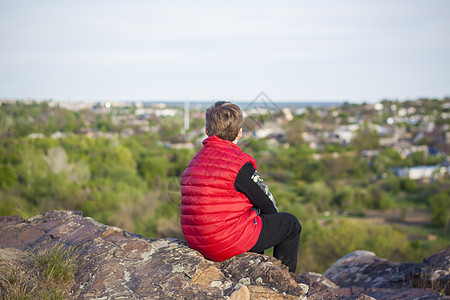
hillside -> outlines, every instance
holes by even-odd
[[[300,299],[401,299],[424,298],[430,299],[445,298],[444,294],[450,295],[450,248],[424,259],[423,263],[401,263],[391,262],[367,251],[355,251],[340,259],[322,275],[315,273],[292,274],[273,257],[257,254],[245,253],[221,263],[206,260],[197,252],[191,249],[182,241],[171,238],[151,239],[100,223],[76,211],[48,211],[26,220],[19,216],[0,217],[0,298],[9,299],[22,292],[33,298],[42,297],[42,289],[50,279],[48,274],[41,281],[32,279],[38,271],[30,264],[44,253],[56,253],[55,249],[71,254],[65,258],[73,263],[72,271],[67,278],[65,288],[60,291],[58,299],[117,299],[121,298],[140,299]],[[47,269],[55,270],[48,261]]]
[[[275,199],[279,210],[294,214],[302,223],[298,271],[323,273],[339,258],[357,249],[365,249],[392,261],[421,262],[424,257],[443,250],[450,245],[450,178],[448,164],[450,113],[450,99],[419,99],[415,101],[383,101],[374,105],[349,103],[328,107],[266,106],[264,101],[256,101],[251,105],[242,107],[246,115],[243,138],[238,145],[258,161],[258,170]],[[191,106],[188,130],[184,129],[182,109],[164,104],[113,106],[108,108],[101,103],[77,104],[31,101],[0,101],[0,215],[18,215],[28,219],[41,212],[52,210],[80,211],[100,222],[151,238],[172,237],[182,239],[179,223],[180,205],[180,177],[189,162],[199,148],[204,137],[204,109]],[[421,171],[425,177],[416,179]]]

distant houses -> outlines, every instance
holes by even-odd
[[[350,143],[355,136],[359,128],[359,124],[351,124],[349,125],[340,126],[333,132],[333,136],[339,140],[342,144],[350,144]]]
[[[432,181],[443,176],[450,171],[448,165],[447,167],[439,165],[435,165],[433,166],[417,166],[413,167],[395,168],[394,170],[397,176],[414,180],[418,180],[429,179]]]
[[[418,158],[422,152],[424,161],[411,159],[416,164],[437,164],[437,161],[444,161],[443,165],[405,167],[399,167],[393,170],[397,176],[414,180],[434,180],[450,172],[448,165],[450,158],[450,100],[447,98],[441,102],[421,100],[405,102],[384,101],[376,104],[352,105],[313,108],[309,107],[279,107],[275,104],[257,103],[242,110],[245,118],[244,138],[249,140],[258,139],[265,139],[270,148],[279,146],[288,147],[299,144],[306,145],[320,153],[336,146],[347,146],[352,144],[355,138],[359,137],[367,126],[378,134],[370,139],[378,138],[378,143],[372,144],[359,153],[363,156],[369,158],[378,156],[380,152],[388,148],[394,149],[403,160],[409,157]],[[100,137],[108,139],[129,138],[137,134],[148,132],[165,134],[161,124],[165,118],[180,118],[183,110],[176,106],[168,106],[164,103],[144,104],[140,102],[135,103],[107,102],[56,102],[50,101],[49,106],[77,111],[91,109],[90,118],[76,133],[57,131],[50,135],[54,139],[63,138],[72,134],[78,134],[93,138]],[[164,146],[173,149],[194,149],[201,146],[201,142],[205,137],[202,129],[192,129],[188,131],[180,129],[180,133],[173,136]],[[101,128],[94,123],[95,117],[102,114],[109,114],[114,130]],[[196,108],[191,113],[192,119],[204,119],[205,112]],[[43,133],[36,132],[28,135],[29,139],[39,139],[45,137]],[[16,103],[13,99],[0,99],[0,105]],[[39,102],[24,100],[25,104]],[[408,162],[410,166],[414,163]]]

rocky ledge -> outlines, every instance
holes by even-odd
[[[366,251],[355,251],[343,257],[322,275],[314,273],[293,274],[277,260],[272,257],[253,253],[245,253],[223,262],[214,262],[207,260],[196,251],[189,248],[185,242],[172,238],[150,239],[102,224],[88,217],[83,217],[82,212],[66,211],[49,211],[26,220],[19,216],[0,217],[0,264],[9,264],[20,263],[20,253],[49,249],[58,243],[69,246],[75,246],[79,250],[80,264],[75,274],[75,282],[71,288],[71,296],[76,299],[118,299],[122,298],[139,299],[317,299],[440,299],[450,296],[450,248],[424,259],[423,263],[397,263],[376,257],[374,253]]]

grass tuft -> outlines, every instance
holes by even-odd
[[[39,251],[35,253],[28,253],[27,258],[23,261],[17,261],[3,265],[0,271],[0,299],[51,299],[55,300],[64,299],[70,299],[70,289],[73,285],[75,280],[74,275],[78,267],[80,257],[78,249],[74,247],[68,247],[61,243],[57,243],[54,247],[44,251]]]
[[[53,248],[48,251],[40,252],[34,256],[32,262],[38,270],[39,273],[43,280],[47,282],[48,281],[66,283],[71,281],[76,270],[77,263],[79,255],[76,248],[72,247],[67,247],[66,250],[64,245],[59,243],[54,246]]]

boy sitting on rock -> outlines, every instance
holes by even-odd
[[[239,107],[229,102],[219,101],[206,110],[206,127],[205,131],[208,136],[203,142],[203,146],[191,160],[181,178],[181,211],[180,222],[184,238],[190,247],[200,252],[208,259],[216,261],[223,261],[232,257],[248,251],[262,253],[267,249],[274,246],[274,256],[282,261],[288,267],[290,272],[295,272],[297,264],[297,257],[301,227],[300,223],[294,215],[278,211],[274,198],[257,171],[257,164],[254,158],[242,151],[237,144],[242,135],[243,116]]]

